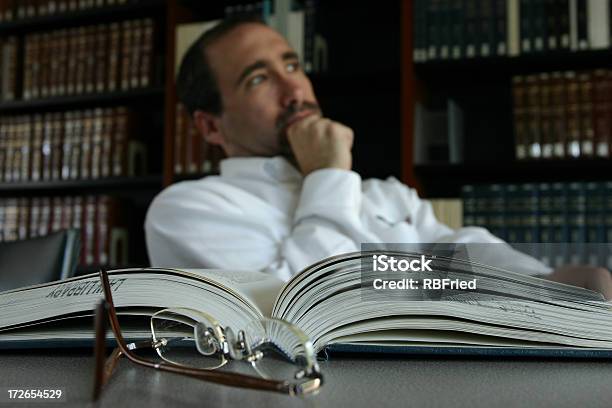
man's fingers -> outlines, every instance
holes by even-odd
[[[287,128],[287,135],[290,136],[295,133],[301,129],[305,129],[311,124],[317,121],[323,119],[319,115],[315,114],[311,114],[297,121],[290,124]]]

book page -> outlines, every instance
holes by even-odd
[[[274,301],[284,284],[283,281],[271,275],[254,271],[223,270],[217,269],[181,269],[186,272],[209,279],[216,282],[229,291],[233,291],[245,299],[250,303],[256,306],[263,316],[270,317]]]

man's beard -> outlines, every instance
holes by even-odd
[[[276,124],[277,136],[279,141],[280,151],[280,155],[284,157],[296,167],[299,168],[299,167],[292,149],[287,137],[287,128],[292,117],[296,114],[303,111],[313,111],[313,113],[321,115],[321,110],[318,104],[314,102],[304,102],[299,106],[294,103],[292,104],[283,112],[279,115]]]

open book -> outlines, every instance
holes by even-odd
[[[285,283],[269,275],[257,272],[220,270],[130,269],[109,271],[109,276],[115,302],[125,336],[129,338],[148,338],[148,316],[161,308],[184,307],[205,311],[218,319],[223,325],[238,329],[246,327],[249,322],[262,316],[284,319],[301,328],[311,339],[317,352],[342,351],[463,350],[539,350],[560,350],[612,354],[612,306],[595,292],[462,260],[448,260],[431,276],[478,281],[478,291],[447,290],[404,290],[402,296],[371,291],[374,279],[385,274],[363,270],[373,254],[363,252],[332,257],[310,266]],[[90,344],[93,338],[92,309],[102,296],[98,274],[91,275],[0,293],[0,348]],[[407,261],[423,259],[421,254],[400,254]]]

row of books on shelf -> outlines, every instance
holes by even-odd
[[[144,3],[147,1],[139,0],[0,0],[0,23],[5,22],[47,16],[55,15],[83,10],[133,3]]]
[[[566,183],[557,182],[553,183],[466,185],[462,190],[464,225],[476,225],[485,227],[505,241],[522,243],[544,242],[561,243],[566,242],[599,243],[612,243],[612,182],[576,182]]]
[[[602,244],[612,244],[612,182],[565,182],[546,183],[468,185],[464,186],[462,192],[464,225],[475,225],[485,227],[495,235],[511,243],[531,244],[542,243],[535,246],[537,256],[553,266],[558,266],[565,263],[601,265],[612,268],[611,260],[607,254],[605,259],[600,259],[610,246]]]
[[[16,37],[9,37],[2,42],[2,60],[0,64],[0,97],[6,101],[18,99],[30,100],[61,96],[120,91],[150,87],[153,83],[155,59],[154,48],[154,24],[152,19],[139,19],[111,23],[27,34],[23,41],[23,61],[18,61],[20,39]]]
[[[610,48],[612,36],[611,21],[611,0],[414,0],[413,14],[413,58],[416,63],[431,60],[462,59],[467,58],[501,56],[516,56],[524,54],[563,50],[577,51],[581,50]]]
[[[201,174],[204,173],[215,173],[219,171],[219,163],[225,156],[221,148],[207,143],[194,125],[189,114],[182,104],[178,103],[176,107],[174,144],[174,154],[173,167],[175,175]]]
[[[514,76],[512,85],[514,109],[515,150],[517,159],[522,160],[530,159],[599,158],[609,158],[612,150],[612,70],[598,69],[587,71],[573,71],[546,73],[536,75]]]
[[[135,138],[135,115],[125,107],[116,107],[27,115],[0,117],[0,182],[15,182],[90,179],[139,175],[145,174],[147,166],[147,147]]]
[[[122,217],[121,204],[117,199],[106,195],[96,196],[87,196],[0,198],[0,241],[7,242],[44,236],[50,233],[65,229],[75,228],[81,230],[81,245],[80,264],[84,266],[89,265],[128,265],[128,233]]]

